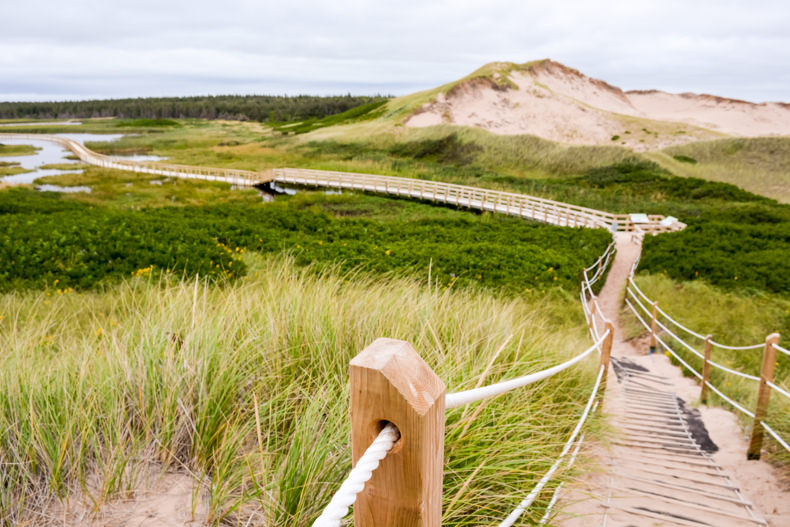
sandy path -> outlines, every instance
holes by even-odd
[[[599,297],[602,312],[614,322],[613,365],[609,372],[604,407],[613,429],[609,445],[588,445],[588,454],[598,461],[598,469],[586,475],[564,492],[560,502],[562,510],[554,524],[567,527],[648,525],[652,526],[699,525],[727,526],[760,525],[762,520],[775,527],[790,527],[790,491],[773,467],[763,461],[746,461],[746,438],[733,414],[723,408],[693,407],[698,401],[699,387],[661,354],[648,355],[647,344],[640,345],[626,339],[618,316],[629,271],[640,250],[624,232],[617,236],[617,255]]]

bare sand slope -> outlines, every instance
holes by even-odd
[[[525,65],[499,65],[497,73],[469,77],[420,107],[406,120],[406,126],[421,127],[445,123],[479,127],[498,134],[530,134],[552,140],[574,144],[617,144],[643,150],[731,135],[749,137],[779,135],[790,135],[790,105],[779,103],[755,103],[706,95],[688,94],[673,94],[657,91],[625,91],[548,59]]]
[[[588,454],[598,461],[598,469],[587,473],[564,491],[560,499],[561,512],[553,524],[566,527],[649,525],[654,526],[696,525],[727,526],[766,525],[784,527],[790,526],[790,487],[766,461],[746,461],[746,439],[734,415],[722,408],[691,406],[698,400],[699,387],[661,354],[647,355],[647,342],[626,341],[622,326],[616,321],[612,366],[610,370],[603,407],[614,429],[610,445],[589,445]],[[610,319],[617,321],[623,291],[630,267],[639,253],[639,247],[631,242],[628,236],[618,235],[616,260],[599,297],[602,310]]]

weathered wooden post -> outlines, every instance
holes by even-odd
[[[614,327],[612,321],[607,321],[605,325],[605,329],[608,333],[604,339],[601,350],[600,364],[604,366],[604,379],[605,377],[609,366],[614,335]]]
[[[595,326],[594,321],[594,319],[596,315],[597,309],[597,305],[595,301],[594,303],[594,298],[595,297],[591,296],[590,301],[590,318],[588,322],[588,326],[590,330],[593,330],[594,326]]]
[[[354,466],[388,421],[393,423],[400,431],[400,438],[375,471],[354,505],[354,527],[441,527],[443,461],[445,414],[445,385],[408,342],[390,339],[377,339],[350,362],[352,436],[352,453]]]
[[[701,392],[700,395],[700,400],[703,404],[707,403],[708,393],[708,389],[707,382],[709,381],[710,365],[710,359],[712,344],[712,335],[707,335],[705,339],[704,356],[703,363]]]
[[[656,338],[657,332],[657,315],[658,303],[656,300],[652,305],[652,319],[651,324],[650,347],[650,355],[656,351],[656,346],[657,342]]]
[[[770,398],[771,390],[767,383],[773,381],[773,376],[776,359],[776,350],[773,345],[778,344],[780,335],[777,332],[767,336],[763,354],[763,357],[757,401],[750,442],[747,454],[747,459],[754,460],[760,459],[762,446],[763,435],[763,429],[761,424],[765,417],[767,412]]]

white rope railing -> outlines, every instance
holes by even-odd
[[[784,440],[768,425],[763,421],[761,421],[761,424],[764,429],[782,446],[790,453],[790,445]]]
[[[399,438],[398,429],[389,422],[382,430],[377,437],[360,458],[322,513],[313,523],[311,527],[338,527],[350,508],[356,500],[357,496],[364,488],[366,482],[370,480],[374,471],[392,448]]]
[[[714,386],[708,381],[706,381],[706,385],[724,400],[737,409],[749,417],[754,418],[756,414],[746,409],[724,394]]]
[[[731,369],[720,364],[712,360],[708,360],[708,363],[720,370],[724,371],[731,374],[750,380],[755,381],[760,381],[760,377],[748,374]]]
[[[761,349],[766,345],[762,343],[758,344],[745,346],[735,346],[725,345],[712,340],[711,339],[711,344],[715,347],[722,349],[728,350],[739,351],[743,351]]]
[[[696,332],[685,326],[680,323],[669,315],[658,305],[656,305],[656,310],[666,318],[667,320],[680,329],[693,336],[701,340],[705,340],[707,338],[706,336]]]
[[[674,338],[677,342],[684,346],[690,352],[700,358],[704,359],[704,355],[695,349],[670,330],[662,323],[658,320],[656,320],[656,324],[667,334]]]
[[[669,346],[656,334],[656,341],[660,343],[663,347],[689,371],[699,379],[702,380],[703,376],[692,367],[684,360]]]
[[[552,497],[543,515],[538,524],[542,526],[546,524],[553,508],[557,501],[560,492],[564,485],[564,482],[560,482],[552,496]],[[571,468],[574,464],[581,447],[584,442],[585,436],[587,434],[582,434],[577,443],[565,468],[567,469]],[[599,405],[599,400],[596,401],[590,413],[594,414]]]
[[[790,350],[786,349],[779,345],[774,343],[772,343],[773,348],[780,352],[785,354],[786,355],[790,356]]]
[[[766,384],[779,393],[785,397],[789,399],[790,399],[790,392],[789,392],[770,381],[766,381]]]
[[[639,322],[649,331],[650,331],[650,327],[639,314],[635,308],[633,306],[628,298],[626,298],[625,301],[628,306],[636,317]]]
[[[597,348],[608,335],[608,330],[597,342],[580,354],[573,358],[559,365],[534,373],[498,383],[486,386],[458,392],[447,394],[445,400],[445,409],[451,409],[487,398],[499,395],[520,387],[529,385],[552,376],[562,371],[579,362],[585,358]]]
[[[499,527],[509,527],[513,525],[538,496],[541,491],[549,481],[570,449],[576,437],[579,433],[589,414],[606,368],[602,364],[599,369],[594,387],[578,423],[574,429],[559,456],[555,462],[537,484],[508,517],[499,524]]]

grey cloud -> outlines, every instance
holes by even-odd
[[[790,13],[783,2],[771,0],[760,2],[702,0],[693,2],[675,0],[622,2],[618,0],[546,2],[507,0],[439,2],[408,0],[396,3],[349,1],[321,2],[314,0],[280,1],[228,0],[224,1],[78,0],[60,4],[49,0],[30,0],[4,6],[9,22],[0,35],[0,99],[26,99],[218,93],[402,93],[448,82],[494,60],[526,61],[547,56],[624,88],[657,88],[672,91],[702,91],[749,99],[790,101],[790,83],[786,82],[790,63]]]

